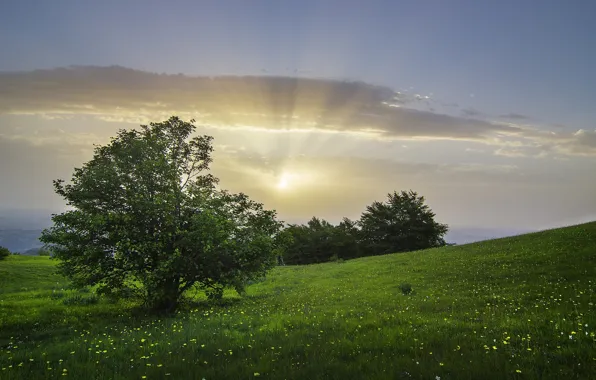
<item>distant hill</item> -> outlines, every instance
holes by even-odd
[[[505,237],[515,236],[528,233],[534,232],[537,230],[527,229],[486,228],[466,227],[451,227],[446,235],[445,240],[449,243],[464,244],[488,240]]]
[[[25,253],[29,250],[42,247],[43,244],[38,240],[41,235],[42,229],[24,230],[26,229],[11,229],[7,230],[0,230],[0,246],[4,246],[13,252]]]
[[[47,210],[26,210],[4,209],[0,208],[0,245],[4,246],[13,252],[25,254],[26,251],[41,247],[42,243],[38,240],[43,229],[51,226],[51,214],[57,211]]]

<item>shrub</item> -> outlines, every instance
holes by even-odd
[[[79,293],[75,293],[68,296],[63,299],[62,303],[65,305],[79,305],[83,306],[96,304],[99,300],[99,296],[95,294],[85,295]]]
[[[7,248],[0,246],[0,260],[2,260],[9,256],[10,256],[11,253]]]
[[[412,293],[412,286],[408,283],[404,283],[399,286],[399,287],[402,292],[404,295],[408,295]]]
[[[62,290],[56,290],[54,289],[51,294],[50,297],[50,299],[55,300],[61,299],[65,297],[66,295],[66,293]]]
[[[207,288],[205,291],[206,296],[209,301],[220,301],[223,297],[224,288],[219,286],[214,286],[216,287]]]

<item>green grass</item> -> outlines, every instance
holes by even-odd
[[[69,377],[80,379],[227,379],[269,378],[280,379],[398,379],[405,378],[443,379],[551,379],[596,378],[596,222],[578,226],[460,246],[317,265],[276,268],[265,281],[249,287],[245,299],[227,292],[224,305],[211,306],[200,293],[174,316],[147,316],[132,302],[110,303],[103,299],[94,304],[76,301],[94,295],[67,289],[68,283],[52,271],[56,262],[44,257],[11,257],[0,263],[0,379],[45,379]],[[404,296],[401,284],[412,284],[412,293]],[[67,298],[76,299],[65,305]]]

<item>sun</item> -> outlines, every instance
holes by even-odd
[[[277,190],[281,192],[288,192],[286,193],[294,192],[299,189],[308,186],[312,185],[315,180],[314,176],[311,172],[307,172],[298,170],[293,170],[291,171],[284,171],[275,177],[272,183]]]
[[[279,179],[279,180],[276,187],[281,190],[283,190],[288,189],[290,182],[290,175],[286,174],[283,174]]]

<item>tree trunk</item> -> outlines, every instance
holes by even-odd
[[[180,279],[177,277],[160,281],[155,289],[149,294],[152,294],[150,301],[152,309],[161,311],[172,312],[177,308],[179,300],[179,285]]]

